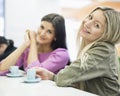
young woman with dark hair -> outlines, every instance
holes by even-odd
[[[42,21],[46,21],[52,24],[55,29],[55,35],[56,39],[53,41],[51,45],[53,50],[59,48],[63,48],[67,49],[66,42],[66,35],[65,22],[62,16],[61,17],[57,14],[52,15],[54,14],[49,14],[47,15],[40,20]]]
[[[56,74],[59,70],[63,69],[69,62],[69,56],[66,44],[66,38],[65,23],[64,19],[61,15],[53,13],[45,16],[41,19],[41,24],[39,27],[37,32],[35,32],[31,30],[26,30],[26,35],[25,42],[11,54],[6,58],[0,62],[0,73],[1,75],[5,75],[8,70],[11,67],[9,66],[16,65],[21,66],[23,65],[24,70],[26,70],[30,68],[37,67],[41,67],[46,69]]]

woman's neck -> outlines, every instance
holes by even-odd
[[[53,51],[53,49],[49,46],[38,46],[38,53],[45,53]]]
[[[93,42],[87,41],[84,42],[86,47],[88,45]]]

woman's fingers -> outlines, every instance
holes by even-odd
[[[36,74],[36,78],[37,77],[42,79],[40,75]]]
[[[26,34],[30,40],[30,30],[28,28],[26,31]]]

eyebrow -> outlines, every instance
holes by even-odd
[[[104,24],[102,24],[102,22],[97,19],[96,21],[99,23],[100,23],[100,24],[103,28]],[[93,17],[95,17],[93,13],[89,14]]]
[[[46,29],[49,31],[54,32],[56,30],[52,29]],[[46,27],[42,24],[41,23],[40,28],[41,26],[45,28]]]
[[[54,30],[52,29],[46,29],[49,31],[54,32]]]

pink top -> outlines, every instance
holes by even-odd
[[[20,67],[20,66],[24,65],[24,70],[26,70],[33,67],[42,67],[47,69],[52,72],[57,73],[59,70],[64,68],[67,64],[69,60],[69,55],[67,49],[61,48],[57,48],[57,49],[53,51],[48,53],[38,54],[38,59],[40,60],[35,61],[28,65],[27,64],[27,59],[29,51],[29,49],[26,49],[25,51],[19,59],[16,65]],[[9,71],[4,71],[6,72],[0,72],[0,75],[4,75]]]

